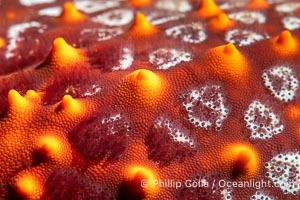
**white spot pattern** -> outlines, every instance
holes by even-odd
[[[232,200],[232,194],[231,196],[232,190],[231,188],[226,188],[222,190],[221,189],[220,195],[221,193],[221,199],[224,200]]]
[[[121,4],[117,1],[103,1],[99,0],[95,1],[96,0],[90,1],[92,0],[77,0],[73,2],[76,8],[86,13],[93,13],[104,10],[115,7],[119,6]]]
[[[208,129],[214,126],[216,130],[220,131],[224,120],[228,117],[229,112],[229,108],[226,104],[225,98],[221,86],[217,85],[206,85],[200,88],[191,90],[189,93],[183,95],[183,106],[188,114],[188,120],[195,125],[203,128]]]
[[[249,198],[249,200],[273,200],[273,198],[267,195],[260,191],[257,191],[256,193]]]
[[[275,9],[276,9],[277,12],[286,13],[291,13],[298,9],[300,7],[300,3],[298,2],[287,2],[289,3],[284,3],[277,5]]]
[[[56,1],[54,0],[19,0],[20,4],[24,6],[32,6],[41,4],[52,3]]]
[[[9,40],[7,48],[6,56],[5,54],[6,59],[8,59],[14,56],[16,55],[12,52],[17,48],[17,43],[21,42],[25,39],[22,37],[21,38],[22,33],[31,28],[36,28],[38,33],[43,33],[47,27],[47,26],[35,21],[30,22],[22,23],[10,26],[9,30],[8,31],[7,36]]]
[[[245,30],[233,29],[234,30],[229,30],[225,35],[225,40],[238,46],[246,46],[254,43],[263,39],[268,38],[268,36],[264,36],[262,35],[249,30]]]
[[[219,5],[219,8],[223,10],[228,10],[238,8],[245,7],[247,2],[245,1],[227,1]]]
[[[121,126],[124,126],[121,128],[125,128],[125,130],[129,131],[130,126],[126,119],[123,117],[122,113],[116,113],[118,114],[113,114],[108,117],[102,119],[101,122],[102,125],[107,124],[108,129],[106,130],[106,134],[109,135],[115,135],[119,134]]]
[[[116,10],[109,11],[102,14],[96,16],[92,18],[92,21],[97,23],[101,23],[106,25],[109,26],[121,26],[129,24],[133,19],[134,17],[133,11],[129,9],[114,9]]]
[[[149,61],[159,69],[168,69],[171,67],[175,66],[180,63],[182,62],[186,62],[191,61],[191,54],[187,52],[175,49],[165,48],[161,48],[149,54]]]
[[[107,29],[103,28],[94,28],[92,29],[83,29],[80,33],[81,35],[85,35],[87,37],[97,35],[97,41],[102,41],[111,39],[117,36],[122,34],[124,31],[122,29],[118,28]]]
[[[240,12],[236,12],[228,14],[228,17],[233,20],[241,22],[245,24],[252,24],[257,23],[262,24],[266,22],[266,18],[262,13],[254,11],[238,11]]]
[[[170,28],[165,31],[167,36],[180,39],[185,42],[197,44],[203,42],[207,37],[206,33],[204,32],[204,28],[202,24],[199,22],[195,22],[190,24],[184,25],[180,25],[173,27]]]
[[[299,86],[299,82],[295,74],[291,68],[283,66],[276,66],[272,68],[264,71],[263,75],[262,75],[265,87],[268,88],[275,97],[284,102],[286,102],[290,101],[294,99],[296,95],[296,91],[298,90]]]
[[[267,170],[266,176],[273,181],[273,182],[276,186],[280,187],[284,194],[291,194],[295,195],[300,192],[300,151],[296,151],[294,152],[282,153],[277,155],[270,160],[270,161],[265,163],[265,166]]]
[[[127,48],[123,48],[122,50],[123,54],[121,59],[119,61],[119,65],[112,67],[112,69],[113,71],[124,70],[128,69],[132,64],[133,60],[133,53],[131,49]]]
[[[285,28],[292,31],[292,30],[296,30],[296,29],[300,28],[300,18],[292,16],[287,16],[289,17],[285,17],[282,19],[282,23],[283,23]]]
[[[93,84],[91,88],[91,90],[89,90],[84,93],[83,94],[84,97],[88,97],[93,96],[98,93],[100,92],[101,88],[100,86]]]
[[[155,3],[155,7],[161,9],[170,10],[172,11],[187,12],[192,10],[192,7],[189,1],[183,0],[159,0]]]
[[[259,100],[254,100],[249,106],[247,110],[244,115],[244,120],[245,120],[247,124],[247,128],[251,130],[251,138],[254,139],[269,139],[275,135],[280,133],[283,131],[284,127],[280,122],[279,116],[273,110],[273,108],[260,102]]]
[[[189,137],[189,132],[187,129],[180,127],[182,128],[179,128],[172,123],[168,118],[164,117],[159,117],[155,120],[155,124],[154,126],[158,129],[165,129],[169,130],[167,132],[172,138],[175,142],[183,143],[187,143],[192,148],[194,148],[195,142],[192,138]]]
[[[44,16],[42,15],[47,16],[57,17],[61,15],[62,9],[61,7],[47,7],[49,8],[45,8],[38,11],[38,14]]]
[[[186,16],[182,13],[177,13],[165,11],[154,11],[147,15],[147,17],[148,21],[153,25],[158,25],[166,23],[172,21],[178,20]]]

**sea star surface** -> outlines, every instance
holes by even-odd
[[[129,0],[76,0],[69,2],[62,0],[0,0],[0,199],[102,199],[161,199],[165,200],[230,199],[234,200],[253,199],[276,199],[295,200],[300,199],[300,17],[300,1],[270,0],[232,1],[216,0]]]

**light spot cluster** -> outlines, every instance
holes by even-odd
[[[299,86],[299,82],[292,68],[284,66],[278,65],[280,66],[276,66],[264,71],[263,76],[262,74],[264,84],[266,88],[270,90],[272,94],[273,95],[280,100],[284,102],[288,102],[294,99],[296,95],[296,91],[298,90]]]
[[[80,33],[82,36],[83,37],[79,40],[82,42],[90,38],[94,38],[96,35],[96,41],[103,41],[111,39],[117,36],[122,34],[124,32],[121,28],[117,27],[118,28],[89,28],[83,29]]]
[[[205,175],[201,174],[197,174],[194,178],[191,179],[193,182],[198,184],[198,187],[187,187],[182,189],[179,193],[176,199],[181,200],[188,200],[207,199],[212,199],[229,200],[233,199],[232,194],[233,188],[226,187],[222,187],[217,183],[221,180],[227,180],[222,177],[222,175],[218,173],[214,173],[214,174]]]
[[[119,60],[119,64],[115,66],[112,67],[112,69],[113,71],[124,70],[128,69],[132,64],[133,60],[134,62],[133,54],[132,50],[128,48],[123,48],[122,51],[123,52],[122,56]]]
[[[288,2],[280,4],[275,7],[276,11],[282,13],[291,13],[295,11],[300,7],[300,3],[298,2]]]
[[[40,9],[38,12],[39,15],[44,16],[51,16],[56,17],[60,16],[61,12],[62,12],[62,8],[58,6],[54,7],[51,7]]]
[[[197,144],[194,138],[188,129],[187,129],[179,122],[175,120],[170,120],[168,116],[160,116],[154,121],[153,125],[146,138],[145,143],[148,147],[148,158],[156,162],[160,166],[165,166],[175,161],[181,161],[187,157],[193,156],[197,151],[197,147],[196,149]]]
[[[253,195],[251,196],[249,200],[273,200],[273,198],[265,194],[263,193],[265,192],[258,191]]]
[[[294,195],[300,192],[300,152],[298,151],[291,151],[293,152],[282,153],[275,156],[268,162],[265,163],[265,167],[267,170],[266,176],[273,181],[273,183],[280,187],[284,194],[294,194]]]
[[[219,5],[219,9],[220,8],[223,10],[228,10],[237,8],[241,8],[245,6],[246,4],[246,2],[244,1],[227,1],[222,3]]]
[[[282,20],[282,24],[283,23],[285,28],[292,31],[300,28],[300,19],[299,17],[291,16],[286,16],[288,17],[284,17]]]
[[[155,120],[154,127],[157,128],[162,129],[166,129],[169,136],[175,141],[181,143],[186,143],[191,147],[193,148],[194,147],[194,143],[193,139],[189,138],[189,133],[187,129],[183,128],[180,129],[173,124],[168,118],[167,118],[160,117]]]
[[[132,133],[132,128],[129,122],[122,113],[117,113],[115,114],[110,114],[90,119],[84,122],[84,128],[80,126],[72,131],[69,135],[71,143],[74,144],[76,150],[78,150],[83,157],[90,162],[96,162],[104,159],[109,160],[116,160],[123,153],[127,146],[128,136]]]
[[[160,9],[167,10],[175,11],[184,12],[190,11],[192,8],[191,4],[188,1],[184,0],[158,0],[155,4],[156,7]]]
[[[266,18],[262,13],[254,11],[238,11],[240,12],[229,13],[228,16],[229,18],[234,20],[237,21],[241,22],[248,25],[256,23],[261,24],[265,23],[266,22]]]
[[[51,3],[55,2],[55,0],[19,0],[20,4],[24,6],[28,6],[27,7],[36,5],[40,4]]]
[[[201,22],[195,22],[193,23],[184,25],[180,25],[173,27],[170,28],[165,31],[167,36],[182,40],[183,41],[188,43],[197,44],[203,42],[207,37],[207,36],[204,30],[204,27]]]
[[[134,18],[133,11],[129,9],[115,9],[101,14],[96,16],[91,19],[94,22],[103,24],[109,26],[123,26],[129,24],[133,19]]]
[[[120,2],[118,1],[110,1],[96,0],[92,1],[88,0],[75,0],[74,3],[75,7],[80,10],[86,13],[94,13],[111,8],[112,8],[116,7],[120,5]]]
[[[268,38],[268,36],[267,35],[263,35],[250,30],[243,30],[237,29],[234,29],[227,31],[225,35],[225,41],[232,43],[238,46],[245,46],[250,45],[258,41]]]
[[[226,103],[226,101],[222,87],[219,85],[205,85],[198,89],[194,89],[183,95],[182,98],[183,103],[182,104],[187,113],[189,121],[195,125],[202,128],[209,129],[214,125],[216,130],[220,131],[224,120],[228,117],[229,113],[229,107]]]
[[[47,25],[44,25],[39,22],[35,21],[30,21],[32,22],[26,22],[18,24],[12,25],[9,29],[7,35],[7,36],[9,39],[9,43],[7,47],[7,53],[5,54],[6,60],[15,56],[14,50],[18,48],[18,44],[26,39],[22,37],[22,33],[30,29],[34,29],[37,33],[41,34],[47,29]]]
[[[84,92],[82,96],[84,97],[88,97],[93,96],[99,93],[101,90],[102,89],[101,86],[94,84],[92,84],[90,89]],[[67,94],[70,92],[66,91],[66,95]]]
[[[285,125],[281,124],[279,116],[270,105],[261,102],[261,100],[254,100],[249,106],[244,115],[244,120],[245,120],[247,124],[246,123],[247,128],[251,130],[251,138],[254,139],[269,139],[275,135],[280,133],[284,130],[284,126]]]
[[[182,62],[187,62],[191,61],[191,54],[187,52],[180,50],[168,48],[161,48],[149,54],[149,61],[159,69],[169,69],[169,68],[177,65],[178,64]]]
[[[185,14],[183,13],[179,13],[165,10],[161,11],[157,10],[159,11],[154,11],[148,14],[147,17],[147,18],[152,25],[158,25],[166,23],[171,21],[175,21],[185,17]]]

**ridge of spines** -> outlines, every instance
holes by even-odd
[[[11,113],[18,112],[24,112],[24,110],[30,109],[32,108],[34,103],[39,103],[40,101],[41,100],[39,95],[33,90],[28,90],[24,96],[24,97],[17,91],[13,89],[11,89],[8,93],[8,109]]]
[[[28,101],[21,95],[15,90],[13,89],[8,92],[8,103],[9,107],[17,106],[21,107],[25,107],[28,106]]]

